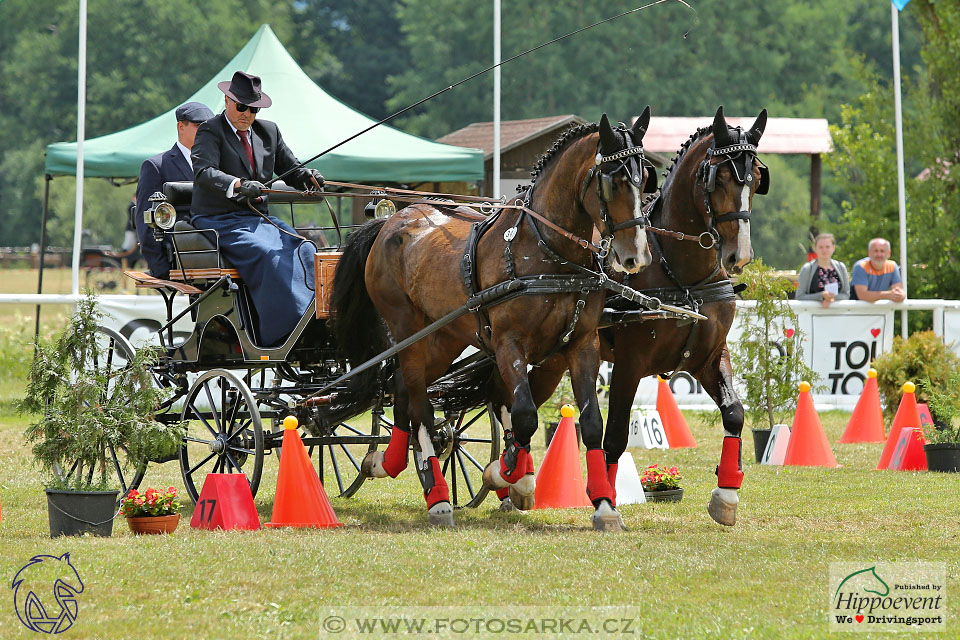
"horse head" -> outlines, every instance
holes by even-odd
[[[650,121],[649,105],[631,128],[621,125],[614,129],[604,113],[599,124],[599,141],[594,165],[587,173],[581,189],[581,201],[610,247],[610,260],[615,271],[635,273],[651,264],[652,256],[648,247],[645,227],[647,220],[641,209],[643,192],[652,178],[655,188],[656,176],[648,171],[643,154],[642,140]],[[588,207],[588,188],[595,177],[597,207]]]
[[[757,146],[766,126],[768,112],[763,108],[751,127],[746,131],[739,127],[730,127],[725,120],[722,105],[716,113],[712,128],[714,139],[698,172],[711,234],[719,245],[719,263],[729,272],[738,274],[753,257],[750,234],[750,220],[753,194],[767,194],[769,187],[769,173],[767,168],[757,157]]]

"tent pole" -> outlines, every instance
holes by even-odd
[[[39,254],[39,269],[37,293],[42,295],[42,287],[45,258],[46,244],[46,226],[48,214],[48,209],[50,185],[53,177],[49,174],[45,174],[44,189],[44,196],[42,212],[41,230]],[[36,342],[39,335],[39,324],[41,309],[41,304],[36,305],[35,332],[34,337]]]
[[[86,72],[87,1],[80,0],[79,13],[79,44],[78,67],[77,125],[76,197],[75,210],[75,224],[73,244],[72,269],[72,294],[79,295],[79,274],[81,247],[84,185],[84,148],[85,126]]]

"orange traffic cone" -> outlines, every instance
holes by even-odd
[[[847,443],[882,442],[885,440],[884,427],[877,380],[877,371],[872,368],[868,370],[867,379],[859,399],[839,443]]]
[[[297,431],[298,421],[294,416],[288,416],[283,420],[284,430],[276,493],[271,522],[265,523],[265,527],[275,527],[327,528],[341,526],[327,498],[316,471],[311,464],[309,457]]]
[[[904,428],[921,427],[920,417],[915,394],[915,384],[909,381],[903,383],[901,401],[896,414],[878,465],[877,470],[887,469],[892,456],[900,437],[900,431]]]
[[[798,400],[797,408],[783,465],[838,467],[810,394],[811,385],[804,380],[799,386],[800,394]]]
[[[571,405],[564,405],[561,409],[562,417],[538,471],[536,481],[534,509],[588,507],[592,504],[588,498],[583,480],[582,469],[573,417],[575,410]]]
[[[656,409],[661,418],[670,449],[681,448],[695,448],[697,444],[677,404],[673,394],[664,378],[658,375],[658,392],[656,404]]]

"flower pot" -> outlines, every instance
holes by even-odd
[[[134,534],[166,534],[173,533],[176,529],[180,520],[180,513],[169,515],[147,516],[130,517],[126,518],[128,526]]]
[[[78,536],[87,533],[97,536],[108,537],[112,535],[113,520],[116,516],[118,491],[79,491],[46,489],[48,504],[49,525],[52,538],[60,536]]]
[[[949,472],[960,472],[960,443],[941,443],[939,444],[924,444],[924,449],[927,461],[928,470],[932,471]]]
[[[675,489],[648,491],[644,490],[644,496],[648,502],[677,502],[681,501],[683,494],[683,488],[679,488]]]
[[[549,447],[553,437],[559,425],[559,422],[547,422],[545,428],[545,446]],[[577,436],[578,446],[580,445],[581,441],[579,422],[575,422],[575,429]]]
[[[759,464],[762,460],[772,429],[752,429],[755,455],[755,461]]]

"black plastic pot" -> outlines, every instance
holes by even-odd
[[[545,439],[545,444],[548,448],[559,425],[559,422],[547,422],[544,431]],[[575,427],[578,443],[578,447],[581,441],[579,422],[575,422]]]
[[[960,443],[942,443],[940,444],[925,444],[924,449],[927,461],[928,470],[932,471],[949,472],[960,472]]]
[[[769,439],[773,429],[752,429],[756,463],[760,463],[766,448]]]
[[[75,491],[46,489],[50,532],[52,538],[60,536],[77,536],[89,533],[96,536],[107,537],[112,535],[113,520],[116,515],[118,491]]]
[[[649,502],[677,502],[681,501],[683,494],[683,488],[676,488],[678,489],[673,489],[654,491],[644,491],[645,499]]]

